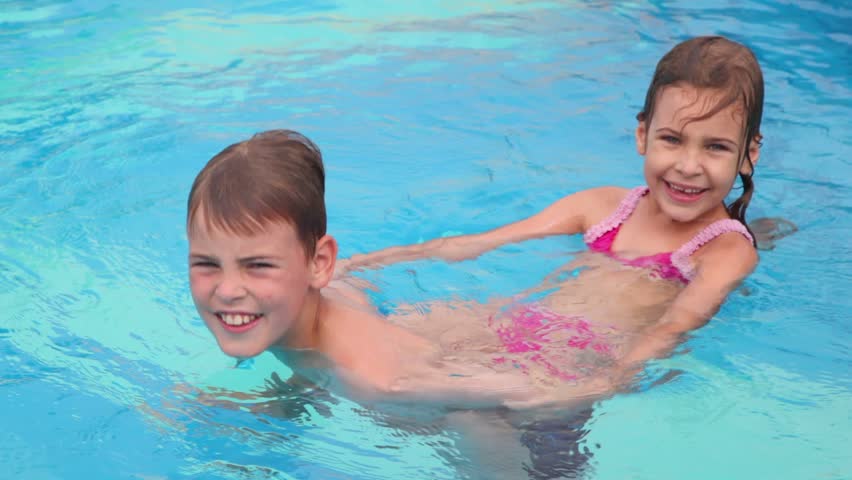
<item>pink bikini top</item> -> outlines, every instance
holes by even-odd
[[[723,233],[732,232],[737,232],[745,236],[749,241],[753,242],[752,236],[743,224],[733,219],[723,219],[710,224],[689,241],[673,252],[662,253],[630,259],[622,258],[616,255],[612,250],[612,245],[623,223],[633,212],[641,199],[650,189],[646,186],[633,188],[610,216],[587,230],[584,235],[584,240],[592,251],[604,253],[620,261],[626,265],[650,269],[659,276],[666,279],[676,279],[686,283],[693,279],[696,273],[689,257],[702,246]]]

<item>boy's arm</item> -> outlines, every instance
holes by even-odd
[[[601,194],[611,193],[611,188],[604,187],[582,191],[564,197],[531,217],[481,233],[435,239],[419,244],[392,247],[365,254],[357,254],[341,262],[334,275],[338,277],[349,271],[367,268],[376,268],[390,264],[428,258],[435,258],[447,261],[457,261],[474,258],[486,252],[506,244],[558,234],[574,234],[584,231],[586,227],[586,212],[600,203]]]
[[[625,381],[629,382],[645,361],[666,356],[679,344],[685,334],[706,324],[719,309],[729,293],[735,289],[745,277],[751,273],[756,265],[758,258],[756,250],[737,233],[729,233],[720,237],[710,244],[698,260],[697,275],[678,295],[661,319],[647,329],[631,342],[626,353],[620,360],[617,375],[620,383]]]

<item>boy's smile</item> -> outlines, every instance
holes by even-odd
[[[229,312],[223,311],[215,313],[216,317],[222,322],[225,329],[233,333],[242,333],[257,325],[258,321],[262,316],[261,314],[257,314],[244,312]]]

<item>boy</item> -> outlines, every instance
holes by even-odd
[[[326,216],[324,200],[324,170],[320,150],[304,136],[289,130],[274,130],[258,134],[248,140],[229,146],[210,160],[197,177],[189,194],[187,223],[191,293],[198,311],[224,353],[236,357],[253,357],[270,348],[288,353],[294,371],[304,370],[306,360],[320,357],[352,393],[399,398],[433,396],[439,401],[501,405],[509,402],[532,403],[539,393],[526,375],[509,371],[499,373],[485,366],[443,358],[437,345],[423,337],[390,323],[370,309],[364,294],[339,280],[330,285],[338,250],[335,239],[326,233]]]

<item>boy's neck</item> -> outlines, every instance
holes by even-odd
[[[299,350],[315,350],[319,348],[321,344],[321,316],[326,306],[326,300],[319,290],[310,290],[307,296],[301,312],[298,318],[292,326],[290,331],[281,339],[279,346],[284,349]]]

